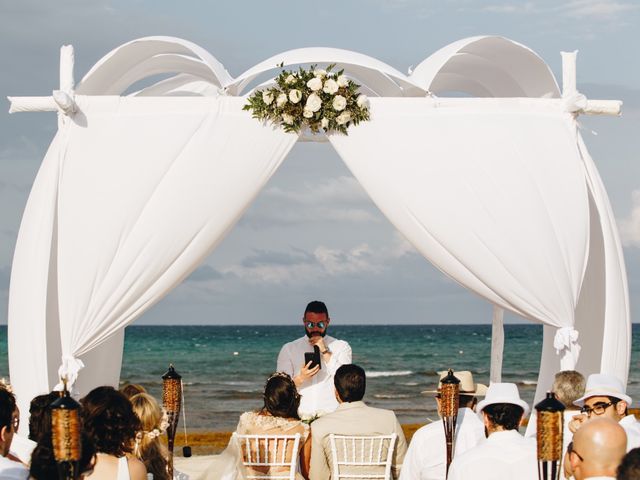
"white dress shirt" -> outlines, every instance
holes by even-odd
[[[524,437],[515,430],[494,432],[486,439],[473,448],[462,454],[455,457],[450,467],[448,480],[465,480],[469,479],[478,480],[538,480],[536,445],[533,439]]]
[[[446,447],[444,429],[442,421],[438,420],[419,428],[413,436],[404,460],[399,480],[445,480],[446,474]],[[485,439],[484,424],[472,409],[462,407],[458,412],[455,437],[454,456],[460,455],[478,444]]]
[[[18,462],[13,461],[5,457],[0,456],[0,478],[4,480],[27,480],[29,476],[29,470],[22,464]]]
[[[640,422],[638,422],[633,414],[624,417],[618,422],[623,428],[627,435],[627,452],[634,448],[640,447]]]
[[[339,367],[352,362],[352,349],[346,341],[336,339],[327,335],[324,339],[324,343],[331,353],[331,359],[327,365],[321,355],[321,369],[316,375],[297,388],[302,397],[299,409],[300,416],[305,418],[332,412],[337,408],[338,404],[334,393],[334,375]],[[299,374],[304,362],[304,352],[314,352],[313,346],[309,342],[308,336],[304,336],[283,346],[278,356],[277,365],[277,370],[289,374],[292,378]]]

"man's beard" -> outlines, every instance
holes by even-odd
[[[322,337],[324,338],[327,332],[327,329],[326,329],[322,332],[309,332],[309,331],[305,329],[306,333],[306,336],[307,334],[308,338],[312,338],[312,337],[317,335]]]

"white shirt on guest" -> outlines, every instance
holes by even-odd
[[[28,479],[29,473],[28,469],[22,464],[18,462],[13,461],[5,457],[0,456],[0,478],[4,480],[24,480]]]
[[[334,374],[341,365],[352,363],[352,350],[347,342],[325,335],[324,340],[325,345],[331,352],[331,359],[327,365],[321,355],[321,369],[315,376],[301,385],[298,390],[302,397],[299,409],[299,413],[303,418],[335,411],[338,405],[334,392]],[[309,338],[305,336],[283,346],[278,356],[277,365],[277,371],[284,372],[293,377],[299,374],[304,362],[304,352],[314,352],[313,346],[309,342]]]
[[[623,428],[627,435],[627,452],[634,448],[640,447],[640,424],[637,420],[633,414],[624,417],[618,422]]]
[[[404,459],[399,480],[445,480],[446,474],[446,447],[443,423],[440,419],[418,429],[414,434]],[[458,412],[455,437],[454,456],[460,455],[472,448],[485,439],[484,424],[472,409],[462,407]]]
[[[538,480],[538,473],[535,441],[530,438],[525,438],[515,430],[493,432],[490,436],[475,447],[460,455],[455,456],[449,470],[448,480],[465,480],[469,479],[478,480]]]

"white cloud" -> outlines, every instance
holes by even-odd
[[[392,261],[414,253],[413,247],[402,237],[396,233],[389,245],[375,249],[365,242],[350,248],[341,249],[318,245],[312,252],[307,252],[300,249],[294,249],[289,252],[257,251],[238,264],[218,268],[223,274],[232,275],[249,283],[258,283],[308,285],[322,279],[353,275],[369,274],[376,275],[381,273],[389,268]]]
[[[640,248],[640,189],[632,191],[632,209],[628,218],[619,220],[618,223],[621,237],[623,245],[629,247],[636,247]]]
[[[602,19],[603,16],[608,18],[617,17],[629,11],[640,9],[640,4],[628,2],[621,2],[613,0],[574,0],[561,5],[558,9],[568,16],[576,18],[585,18],[589,17],[595,19]]]
[[[508,3],[488,5],[481,9],[488,12],[497,13],[516,14],[527,13],[531,13],[535,11],[536,7],[534,3],[530,2],[524,3]]]

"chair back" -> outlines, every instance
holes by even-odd
[[[246,479],[273,480],[295,480],[297,468],[301,434],[287,435],[252,434],[240,434],[234,433],[235,440],[242,454],[242,462],[247,470]]]
[[[370,479],[391,480],[391,471],[394,448],[398,435],[394,433],[389,435],[369,436],[352,436],[329,434],[332,466],[331,470],[332,480],[351,479]]]

